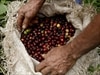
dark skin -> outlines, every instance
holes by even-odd
[[[18,26],[18,30],[21,31],[23,29],[27,28],[28,26],[28,24],[29,26],[31,22],[32,23],[35,16],[41,7],[45,0],[29,0],[26,4],[19,9],[18,14],[18,18],[17,22]]]
[[[99,22],[100,18],[100,14],[97,14],[88,26],[75,38],[74,39],[73,41],[66,45],[59,47],[54,48],[51,50],[44,56],[45,60],[41,62],[41,63],[36,66],[36,71],[38,71],[42,73],[44,75],[50,74],[51,75],[65,75],[66,72],[72,68],[72,67],[80,57],[87,53],[96,47],[100,44],[100,20]],[[40,8],[44,2],[44,0],[31,0],[19,9],[17,24],[18,23],[19,30],[25,29],[29,23],[32,23],[32,20],[35,16]]]

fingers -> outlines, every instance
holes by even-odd
[[[41,63],[36,66],[36,71],[38,72],[45,68],[46,67],[46,63],[47,62],[43,61]]]
[[[29,24],[30,24],[30,20],[31,20],[33,15],[29,13],[31,12],[24,10],[24,7],[20,8],[20,10],[18,12],[17,24],[18,30],[22,31],[20,30],[25,29],[26,29]]]
[[[56,71],[53,71],[53,73],[52,71],[50,75],[58,75]]]
[[[24,21],[23,19],[22,29],[26,29],[27,28],[29,24],[31,19],[30,19],[27,17],[25,17]]]
[[[26,29],[30,23],[31,19],[32,18],[25,16],[27,15],[20,15],[19,13],[17,21],[18,26],[18,30]]]
[[[67,72],[64,72],[64,70],[58,70],[60,69],[55,70],[52,66],[48,66],[46,62],[44,61],[42,62],[38,65],[36,67],[36,71],[39,72],[40,72],[44,75],[49,75],[47,74],[52,75],[63,75]]]
[[[48,75],[51,71],[51,68],[49,67],[47,67],[45,68],[40,72],[44,75]]]
[[[19,31],[21,31],[22,28],[21,27],[23,22],[24,16],[24,14],[19,14],[17,20],[17,26]]]

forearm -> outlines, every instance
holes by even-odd
[[[78,58],[87,53],[92,49],[99,45],[100,43],[100,14],[99,14],[97,15],[96,15],[89,25],[82,31],[84,32],[82,32],[71,42],[71,46],[73,54],[74,59],[75,58]]]

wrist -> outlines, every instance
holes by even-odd
[[[65,56],[70,56],[68,57],[74,60],[77,60],[80,56],[81,55],[77,54],[77,50],[78,52],[77,47],[76,49],[72,42],[68,43],[68,44],[64,46],[65,52]]]
[[[80,56],[81,58],[81,56],[78,51],[79,50],[77,46],[77,45],[72,42],[71,44],[70,42],[71,52],[72,50],[72,55],[73,59],[78,59]]]
[[[82,51],[82,47],[81,49],[80,44],[78,44],[79,42],[76,38],[74,41],[70,42],[69,46],[70,44],[70,47],[72,54],[73,59],[77,59],[81,57],[82,56],[84,51]]]
[[[87,53],[92,49],[88,48],[88,47],[91,45],[86,43],[87,40],[83,37],[81,36],[83,35],[79,36],[73,40],[70,44],[72,52],[73,58],[76,59],[80,58],[82,56]]]

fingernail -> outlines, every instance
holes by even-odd
[[[22,29],[21,33],[23,33],[24,29]]]
[[[18,26],[17,25],[17,30],[20,31],[21,31],[20,27]]]
[[[62,73],[63,73],[63,70],[60,70],[57,72]]]
[[[23,24],[22,29],[26,29],[26,25],[24,25]]]
[[[46,54],[42,54],[42,58],[43,56],[45,59]]]

